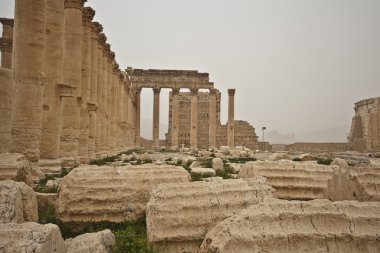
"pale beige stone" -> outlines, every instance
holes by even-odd
[[[66,253],[65,245],[58,226],[57,225],[49,224],[43,225],[35,223],[29,222],[30,223],[16,224],[12,223],[0,225],[0,249],[2,252],[13,253],[23,252],[28,253]]]
[[[191,89],[191,115],[190,142],[190,148],[195,149],[197,149],[198,145],[197,139],[198,137],[198,93],[198,89]]]
[[[267,177],[269,185],[276,189],[276,193],[279,198],[293,200],[307,200],[324,198],[327,188],[328,180],[332,178],[333,174],[333,169],[337,166],[330,166],[320,165],[314,162],[296,162],[285,160],[281,160],[276,162],[272,161],[263,161],[250,162],[242,166],[241,166],[239,174],[240,178],[247,178],[259,176]]]
[[[199,182],[168,184],[160,184],[153,189],[147,208],[147,220],[148,240],[159,252],[172,253],[186,252],[188,253],[197,252],[200,244],[205,234],[215,226],[219,222],[227,218],[240,212],[241,210],[259,202],[256,196],[261,189],[255,189],[249,185],[246,181],[240,179],[234,180],[227,180],[217,179],[210,182]]]
[[[115,238],[112,232],[108,229],[106,230],[95,233],[89,233],[83,234],[71,239],[66,240],[65,243],[67,249],[65,253],[82,253],[86,252],[91,253],[113,253],[113,247],[116,243]]]
[[[276,200],[271,202],[265,202],[252,206],[238,214],[219,223],[206,236],[198,253],[224,253],[247,252],[253,253],[266,252],[296,253],[307,252],[313,253],[328,252],[374,253],[380,251],[380,218],[380,203],[340,202],[331,202],[327,200],[314,200],[309,202]]]
[[[58,196],[58,194],[56,193],[42,193],[36,192],[37,199],[37,203],[39,207],[44,207],[48,206],[51,208],[55,209],[56,204]]]
[[[31,165],[24,155],[15,153],[5,153],[0,155],[0,180],[4,180],[9,179],[20,182],[23,182],[32,187],[34,186],[32,174],[32,170]]]
[[[33,222],[37,222],[38,218],[37,207],[37,200],[36,195],[32,188],[28,186],[22,182],[15,182],[11,180],[7,180],[5,181],[0,181],[0,223],[14,223]]]
[[[216,171],[214,169],[210,168],[202,168],[196,167],[198,168],[192,168],[191,171],[192,174],[196,174],[204,176],[214,176],[216,175]]]
[[[170,165],[158,166],[151,164],[147,165],[135,166],[114,167],[102,166],[104,167],[90,166],[82,166],[71,171],[68,175],[63,178],[59,188],[59,195],[57,205],[57,216],[64,221],[100,221],[105,220],[117,222],[121,222],[131,218],[136,219],[144,216],[146,203],[148,202],[151,189],[156,185],[161,183],[178,182],[186,182],[190,181],[190,176],[188,172],[181,167],[169,166]]]
[[[272,161],[287,160],[291,160],[289,154],[285,153],[273,153],[275,154],[271,154],[269,157],[269,160]]]
[[[0,154],[2,153],[9,152],[11,141],[11,127],[12,107],[13,93],[14,87],[13,74],[11,70],[4,68],[0,68],[0,116],[1,114],[0,121],[0,138],[1,142],[0,149]]]
[[[234,137],[235,127],[234,125],[235,121],[234,116],[235,107],[234,103],[235,89],[228,89],[228,114],[227,135],[228,145],[230,148],[234,148],[235,146],[235,135]]]
[[[334,165],[343,167],[347,167],[349,166],[347,161],[343,159],[339,158],[335,158],[332,162],[331,165]]]
[[[212,168],[215,170],[223,170],[224,166],[224,162],[223,161],[221,158],[215,158],[213,159],[212,160]]]

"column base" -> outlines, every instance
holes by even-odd
[[[79,159],[77,156],[76,158],[72,157],[64,157],[60,158],[61,160],[61,167],[64,168],[73,168],[79,166],[80,162],[79,164]]]
[[[40,159],[38,162],[38,166],[41,171],[46,174],[60,174],[62,170],[61,163],[62,165],[62,163],[61,159]]]

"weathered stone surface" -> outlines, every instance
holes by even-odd
[[[95,233],[88,233],[80,235],[72,239],[65,240],[66,249],[67,249],[66,253],[81,253],[85,252],[92,253],[113,253],[112,247],[115,243],[115,238],[112,232],[108,229],[106,230]]]
[[[289,154],[285,153],[273,153],[275,154],[271,154],[269,157],[270,162],[271,161],[286,160],[290,160],[290,158]]]
[[[371,159],[370,162],[370,166],[375,167],[380,167],[380,159]]]
[[[240,168],[239,177],[242,178],[247,178],[259,176],[267,177],[268,181],[268,184],[276,189],[276,193],[279,198],[293,200],[291,199],[306,200],[324,198],[324,195],[327,188],[327,181],[332,178],[332,174],[334,166],[328,166],[322,165],[312,162],[295,162],[284,160],[275,162],[269,161],[264,162],[260,161],[247,163]]]
[[[15,224],[14,223],[2,224],[0,226],[0,252],[15,253],[21,252],[30,253],[64,253],[66,252],[63,238],[62,237],[58,226],[51,224],[42,225],[40,224],[29,222],[31,223]]]
[[[14,84],[12,72],[10,69],[0,68],[0,116],[1,114],[0,121],[0,138],[1,142],[0,149],[0,154],[2,153],[9,152],[10,145],[11,141],[11,127],[12,105]]]
[[[333,201],[344,200],[372,201],[380,201],[380,167],[377,168],[373,167],[341,167],[334,169],[333,177],[328,181],[328,189],[325,197]]]
[[[238,214],[221,222],[206,235],[199,253],[226,253],[245,252],[256,253],[263,252],[302,253],[342,252],[359,253],[365,252],[370,253],[380,252],[380,203],[340,202],[331,202],[327,200],[314,200],[309,202],[297,201],[274,200],[270,202],[265,202],[252,206]]]
[[[205,176],[214,176],[216,175],[216,171],[214,169],[210,168],[192,168],[191,171],[192,174],[197,174]]]
[[[20,182],[24,182],[28,185],[32,187],[34,185],[32,177],[32,172],[31,165],[24,155],[16,153],[5,153],[0,155],[0,180],[4,180],[9,179]]]
[[[336,158],[332,161],[331,165],[342,166],[340,167],[345,167],[349,166],[347,161],[343,159],[339,158]]]
[[[297,157],[298,158],[302,161],[312,161],[316,160],[316,157],[312,156],[314,155],[306,154],[302,154]]]
[[[212,161],[212,168],[215,170],[223,170],[223,166],[224,164],[222,159],[220,158],[214,158]]]
[[[158,166],[151,164],[136,166],[112,167],[106,166],[101,167],[93,166],[83,166],[75,169],[62,179],[59,189],[59,194],[57,204],[57,216],[64,221],[100,221],[105,220],[117,222],[121,222],[129,218],[136,219],[144,216],[146,204],[149,199],[149,193],[154,186],[161,183],[177,183],[190,181],[190,176],[188,172],[181,167],[170,166],[168,165]]]
[[[31,221],[38,221],[37,202],[36,195],[32,188],[28,186],[22,182],[15,182],[11,180],[4,181],[0,181],[0,223],[21,223]]]
[[[225,180],[217,179],[210,182],[198,182],[171,184],[160,184],[153,189],[150,200],[147,206],[147,225],[149,242],[160,252],[171,253],[188,252],[197,252],[200,244],[205,234],[209,230],[219,222],[239,212],[243,209],[259,202],[257,195],[261,195],[261,188],[256,188],[252,187],[245,181],[241,179],[233,180]]]
[[[58,196],[58,194],[56,193],[42,193],[36,192],[37,199],[37,203],[39,207],[48,206],[55,209],[56,204]]]

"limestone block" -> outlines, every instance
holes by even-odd
[[[317,160],[316,157],[312,156],[314,155],[306,154],[302,154],[297,157],[298,158],[302,161],[312,161]]]
[[[62,179],[60,178],[59,178],[52,180],[48,180],[46,184],[46,187],[51,188],[58,188],[60,183],[61,183]]]
[[[31,221],[38,221],[37,200],[36,195],[32,188],[28,186],[22,182],[15,182],[11,180],[7,180],[5,181],[0,181],[0,223],[21,223]]]
[[[61,173],[62,169],[61,165],[62,163],[61,159],[40,159],[38,162],[38,166],[43,173],[50,174],[57,174]]]
[[[288,160],[290,160],[290,158],[289,154],[285,153],[274,153],[270,155],[269,158],[270,161]]]
[[[203,181],[199,182],[168,184],[160,184],[153,189],[147,208],[147,224],[148,240],[159,252],[172,253],[180,253],[184,252],[188,253],[197,252],[204,235],[218,223],[226,218],[238,213],[243,209],[259,202],[256,196],[260,190],[255,189],[242,179],[230,180],[215,179],[208,182]]]
[[[333,177],[328,181],[328,188],[326,194],[326,198],[334,201],[345,200],[372,201],[380,201],[380,167],[377,168],[373,167],[341,167],[334,169]]]
[[[145,153],[142,154],[138,156],[138,159],[143,160],[148,160],[152,159],[150,155],[149,154],[145,152]]]
[[[247,178],[259,176],[267,177],[268,181],[268,184],[275,188],[277,196],[282,199],[297,200],[307,200],[324,198],[327,188],[328,180],[332,178],[333,170],[337,166],[330,166],[320,165],[314,162],[296,162],[285,160],[278,161],[262,161],[250,162],[244,165],[240,168],[239,177],[242,178]]]
[[[380,167],[380,159],[371,159],[370,162],[370,166],[375,167]]]
[[[364,252],[371,253],[380,252],[380,203],[340,202],[331,202],[327,200],[315,200],[307,202],[297,201],[274,200],[270,202],[265,202],[253,205],[240,213],[221,222],[208,232],[201,246],[199,253],[225,253],[246,252],[255,253],[264,252],[301,253],[341,252],[360,253]]]
[[[24,155],[16,153],[5,153],[0,155],[0,180],[4,180],[9,179],[19,182],[23,182],[32,187],[34,185],[32,177],[32,169],[30,163]]]
[[[204,176],[214,176],[216,175],[216,171],[214,169],[210,168],[202,168],[196,167],[198,168],[192,168],[191,171],[192,174],[196,174]]]
[[[106,230],[95,233],[88,233],[80,235],[72,239],[68,239],[65,241],[66,249],[67,249],[66,253],[81,253],[85,252],[98,253],[113,253],[112,247],[115,243],[115,238],[111,230],[108,229]]]
[[[219,150],[220,150],[221,153],[228,155],[230,152],[230,147],[228,146],[221,146]]]
[[[339,158],[336,158],[332,161],[331,165],[342,166],[340,167],[345,167],[349,166],[347,161],[343,159]]]
[[[59,218],[65,221],[100,221],[105,220],[115,222],[121,222],[127,219],[136,219],[144,216],[146,205],[149,199],[149,193],[155,185],[162,183],[169,183],[190,182],[190,175],[184,168],[168,165],[159,166],[151,164],[137,166],[127,166],[119,167],[101,166],[103,167],[85,165],[71,171],[68,175],[64,177],[59,187],[59,193],[56,212]]]
[[[224,164],[222,159],[220,158],[215,158],[213,159],[212,160],[212,168],[215,170],[223,170],[223,168]]]
[[[229,163],[229,165],[233,172],[238,174],[240,170],[241,164],[233,163]]]
[[[192,162],[192,164],[190,166],[191,169],[195,168],[200,167],[200,162],[196,161]]]
[[[66,252],[63,238],[62,237],[58,226],[51,224],[42,225],[40,224],[29,222],[30,223],[17,224],[13,223],[3,224],[0,225],[0,252],[14,253],[23,252],[27,253],[31,252],[36,253],[64,253]]]

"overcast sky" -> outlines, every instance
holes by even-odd
[[[380,0],[374,0],[236,0],[232,1],[220,0],[194,0],[190,1],[176,0],[140,0],[136,1],[122,0],[90,0],[87,4],[96,10],[96,20],[103,24],[109,41],[121,67],[169,69],[193,69],[210,73],[210,79],[222,93],[222,123],[225,123],[227,116],[227,88],[236,88],[236,119],[247,120],[257,129],[265,126],[270,130],[278,130],[284,133],[306,132],[343,125],[350,126],[353,113],[353,103],[359,100],[372,97],[380,96]],[[152,119],[153,94],[151,90],[143,90],[142,118]],[[14,0],[0,0],[0,16],[13,17]],[[168,124],[168,91],[163,91],[161,98],[161,123]]]

